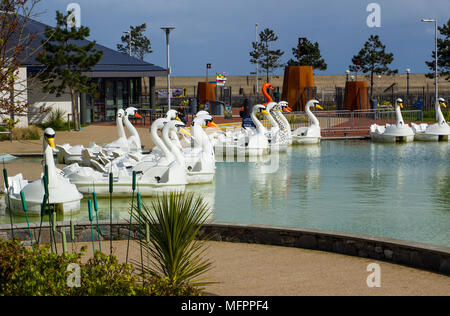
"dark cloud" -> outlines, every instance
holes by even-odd
[[[259,23],[259,29],[267,27],[273,29],[279,37],[276,47],[285,51],[284,62],[291,57],[291,48],[296,45],[297,37],[307,37],[313,41],[318,41],[328,65],[327,74],[342,74],[349,65],[352,56],[356,54],[370,34],[379,34],[388,51],[395,53],[395,66],[402,73],[407,67],[416,72],[427,71],[423,60],[428,60],[433,46],[432,26],[420,22],[420,17],[437,17],[441,24],[448,20],[449,6],[448,0],[435,0],[431,1],[419,0],[387,0],[379,1],[345,0],[338,1],[326,0],[307,1],[285,0],[272,1],[240,0],[215,1],[207,0],[130,0],[126,1],[110,0],[80,0],[76,1],[44,0],[38,9],[47,11],[40,17],[40,21],[54,26],[54,10],[64,10],[70,2],[78,2],[82,9],[82,23],[91,28],[91,38],[108,47],[115,48],[123,31],[131,25],[147,23],[154,53],[147,57],[147,61],[160,65],[165,65],[165,38],[160,26],[175,26],[176,30],[171,34],[171,60],[174,75],[200,75],[204,73],[204,66],[208,62],[213,64],[213,71],[223,71],[235,75],[246,75],[255,68],[249,62],[249,54],[251,43],[255,38],[255,23]],[[365,9],[370,2],[378,2],[381,7],[381,28],[368,28],[365,20],[369,14]]]

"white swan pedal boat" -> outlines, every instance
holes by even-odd
[[[388,124],[381,126],[373,123],[370,127],[370,133],[372,141],[377,142],[387,142],[391,143],[402,142],[410,142],[414,141],[414,132],[409,125],[404,123],[400,108],[403,108],[403,103],[402,99],[398,98],[395,102],[396,124]]]
[[[441,110],[441,106],[446,108],[446,102],[443,98],[439,98],[438,102],[435,107],[437,119],[437,122],[429,125],[424,123],[420,124],[416,124],[412,123],[412,128],[415,133],[414,139],[418,141],[449,141],[450,131],[450,127],[448,123],[445,119],[443,114]]]
[[[48,204],[54,207],[58,214],[69,214],[78,212],[80,209],[80,202],[83,197],[77,189],[75,185],[71,184],[68,179],[65,178],[60,174],[55,165],[53,156],[54,144],[54,139],[55,133],[53,129],[47,128],[44,132],[43,142],[44,162],[47,166],[48,172]],[[8,177],[8,181],[10,185],[9,190],[8,189],[13,213],[18,214],[23,214],[22,202],[21,201],[20,191],[23,191],[27,206],[29,216],[41,216],[41,207],[45,194],[45,190],[43,176],[39,179],[34,181],[29,181],[24,179],[21,173],[13,177]]]

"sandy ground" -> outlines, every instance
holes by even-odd
[[[99,144],[111,142],[117,139],[117,129],[115,125],[107,126],[91,125],[78,132],[72,131],[66,131],[56,132],[55,139],[55,144],[61,144],[68,143],[72,145],[79,145],[88,146],[89,142],[93,141]],[[15,154],[42,153],[42,138],[41,140],[23,141],[0,141],[0,154]],[[40,163],[30,162],[17,162],[13,160],[5,163],[6,168],[8,172],[8,176],[12,176],[21,172],[26,179],[34,180],[40,177],[43,169]],[[148,127],[136,127],[139,133],[143,147],[148,150],[153,147],[153,142],[151,141]],[[1,182],[1,187],[3,187],[3,172],[0,176]],[[57,165],[57,167],[62,169],[66,165]]]
[[[90,125],[77,132],[73,131],[64,131],[56,132],[55,139],[55,144],[61,144],[68,143],[72,145],[79,145],[88,146],[89,142],[93,141],[99,144],[112,142],[118,138],[116,125],[101,126],[97,125]],[[42,153],[42,140],[33,140],[31,141],[4,141],[0,142],[0,153],[3,154],[10,153],[8,154],[21,153]],[[140,136],[142,145],[148,149],[154,146],[151,140],[148,127],[145,128],[136,126],[136,128]]]
[[[316,251],[284,247],[222,242],[207,242],[208,250],[206,256],[213,264],[213,268],[206,275],[209,281],[219,283],[207,286],[205,290],[210,293],[223,296],[267,296],[340,295],[356,296],[378,295],[385,296],[412,295],[416,296],[429,295],[450,295],[450,278],[442,275],[378,261]],[[381,271],[381,288],[368,288],[367,279],[372,272],[367,272],[367,266],[373,263],[379,264]],[[127,241],[117,241],[113,243],[114,253],[121,262],[125,262]],[[140,261],[140,251],[137,243],[131,241],[129,260]],[[86,243],[81,243],[76,246],[88,245],[87,255],[92,256],[92,244]],[[109,241],[103,241],[102,246],[103,252],[109,253]]]

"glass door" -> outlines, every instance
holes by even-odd
[[[105,107],[104,84],[103,80],[100,78],[96,78],[92,80],[97,84],[97,89],[92,95],[86,94],[85,97],[85,122],[86,124],[104,121]]]
[[[115,119],[117,109],[114,90],[114,85],[115,85],[113,80],[105,80],[105,95],[106,121],[114,121]]]
[[[117,105],[117,109],[120,109],[124,107],[124,90],[125,84],[123,80],[118,80],[117,83],[117,92],[116,97]]]

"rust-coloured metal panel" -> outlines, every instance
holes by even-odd
[[[315,97],[314,79],[312,66],[285,66],[284,77],[282,96],[282,99],[288,102],[290,107],[297,111],[303,111],[306,104],[309,100]]]
[[[366,81],[347,81],[346,83],[344,99],[344,109],[352,111],[357,110],[366,110],[370,109],[368,97],[368,85]]]
[[[198,91],[197,96],[200,101],[200,103],[204,104],[208,101],[215,101],[216,99],[216,84],[204,82],[198,82]]]

